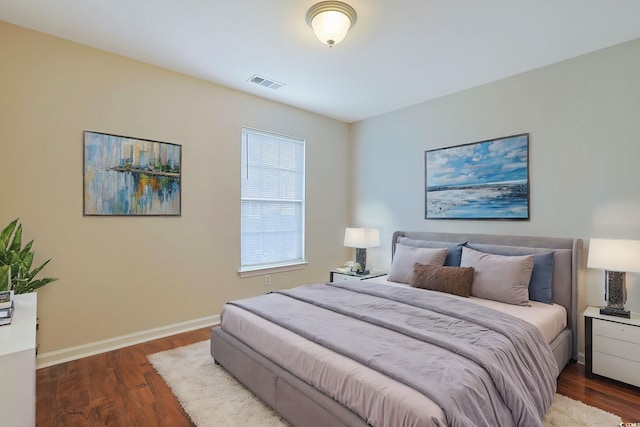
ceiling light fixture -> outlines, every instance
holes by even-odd
[[[357,17],[355,10],[348,4],[338,1],[323,1],[312,6],[308,11],[306,15],[306,19],[309,26],[313,29],[316,36],[320,41],[326,44],[330,47],[342,41],[351,27],[355,24]]]

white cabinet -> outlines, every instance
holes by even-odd
[[[587,334],[585,342],[585,362],[587,375],[596,374],[640,387],[640,314],[633,312],[630,319],[601,315],[598,310],[591,307],[585,311],[585,329]]]
[[[35,415],[36,411],[35,402],[36,393],[35,389],[36,385],[35,377],[36,367],[36,327],[37,293],[15,295],[15,308],[14,315],[11,325],[0,326],[0,422],[3,426],[22,427],[34,427],[36,423]]]

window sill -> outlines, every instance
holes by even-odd
[[[309,264],[305,261],[290,264],[268,265],[250,268],[240,269],[238,273],[241,278],[250,277],[268,274],[304,269]]]

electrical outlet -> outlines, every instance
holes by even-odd
[[[271,282],[271,278],[270,275],[266,274],[268,275],[264,275],[264,286],[266,287],[270,286]]]

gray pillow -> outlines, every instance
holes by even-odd
[[[555,250],[524,247],[518,247],[503,245],[479,244],[468,243],[467,247],[478,251],[501,255],[506,255],[510,256],[517,255],[529,255],[533,254],[535,258],[531,278],[529,285],[529,300],[552,304],[552,291],[554,260]]]
[[[443,265],[447,255],[447,248],[421,248],[413,247],[397,244],[393,259],[388,276],[387,280],[402,283],[409,284],[414,273],[413,268],[416,263],[422,264]]]
[[[401,237],[398,241],[399,244],[415,247],[438,248],[447,248],[448,250],[447,256],[444,263],[445,266],[460,266],[460,262],[462,250],[462,247],[466,242],[455,243],[425,240],[419,240],[406,237]]]
[[[491,254],[477,251],[464,246],[462,252],[461,267],[474,267],[474,277],[471,289],[472,296],[518,305],[529,305],[528,289],[534,262],[534,255],[516,256],[507,256]]]

